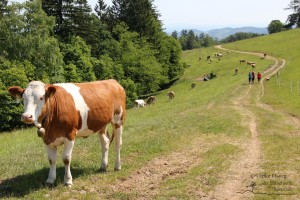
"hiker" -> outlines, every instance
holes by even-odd
[[[250,71],[248,74],[249,85],[251,83],[252,79],[252,73]]]
[[[258,81],[259,83],[262,77],[262,73],[261,75],[260,71],[258,71],[257,76]]]
[[[255,73],[256,72],[252,71],[252,83],[254,83],[255,77]]]

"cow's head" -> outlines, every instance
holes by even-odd
[[[24,112],[21,117],[22,121],[28,124],[33,124],[39,128],[41,127],[41,122],[38,122],[39,116],[41,115],[43,107],[44,107],[46,99],[50,96],[56,92],[55,87],[45,87],[45,84],[39,81],[31,81],[28,85],[26,89],[20,88],[22,87],[16,86],[10,87],[8,91],[13,96],[18,99],[23,98],[24,104]]]

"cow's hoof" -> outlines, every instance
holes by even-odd
[[[65,187],[70,188],[71,188],[73,184],[71,183],[64,183]]]
[[[53,188],[54,187],[54,183],[50,183],[46,182],[45,185],[47,188]]]
[[[115,168],[114,171],[120,171],[122,169],[120,168]]]
[[[100,168],[99,171],[101,173],[106,173],[106,168]]]

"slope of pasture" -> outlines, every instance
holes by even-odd
[[[64,168],[60,160],[61,148],[58,157],[56,186],[50,190],[43,185],[48,173],[48,161],[43,143],[37,136],[35,128],[20,130],[10,133],[4,133],[0,135],[0,196],[15,198],[22,197],[27,199],[48,198],[52,199],[85,198],[89,199],[100,198],[135,198],[149,195],[147,191],[139,189],[131,182],[139,182],[131,179],[140,169],[151,164],[155,158],[161,158],[166,160],[159,172],[165,178],[159,179],[158,186],[166,184],[172,177],[209,176],[210,185],[195,179],[186,179],[191,181],[183,182],[166,193],[163,186],[161,190],[156,189],[152,195],[158,197],[169,197],[181,195],[185,198],[193,198],[201,191],[212,191],[217,184],[223,182],[217,177],[229,168],[231,161],[228,159],[242,151],[235,143],[246,140],[249,136],[249,130],[241,122],[239,113],[228,106],[228,98],[237,95],[236,85],[247,85],[247,74],[250,68],[239,64],[240,55],[233,53],[227,55],[223,51],[224,57],[219,63],[215,58],[211,64],[203,58],[209,55],[213,56],[215,49],[211,48],[184,52],[182,59],[191,65],[180,80],[168,90],[157,93],[157,101],[155,105],[141,109],[132,109],[128,110],[127,118],[123,138],[122,159],[123,163],[122,170],[116,174],[110,166],[106,175],[98,172],[100,161],[100,151],[98,137],[94,135],[86,139],[77,139],[73,153],[73,158],[71,167],[74,179],[74,185],[71,190],[63,187],[63,178]],[[176,159],[180,162],[185,159],[189,160],[183,172],[169,171],[176,165],[171,162]],[[203,83],[202,79],[204,74],[208,74],[212,71],[217,72],[217,78]],[[174,100],[169,101],[166,95],[169,90],[173,90],[176,95]],[[186,188],[195,184],[197,181],[200,186],[189,193],[185,193]],[[128,185],[133,185],[131,190],[117,186],[126,180]],[[114,147],[112,145],[109,158],[111,165],[114,161]],[[270,61],[264,60],[258,68],[263,68],[271,64]],[[168,161],[169,155],[178,151],[180,155]],[[256,61],[256,57],[243,55],[244,59]],[[233,74],[236,67],[240,68],[238,76]],[[191,82],[198,84],[195,88],[191,89]],[[197,59],[201,56],[202,60]]]
[[[300,118],[300,106],[299,102],[300,94],[300,68],[299,70],[300,62],[300,37],[299,39],[300,32],[300,28],[292,30],[264,36],[253,39],[244,40],[229,44],[223,45],[223,47],[236,50],[266,53],[272,56],[285,59],[286,63],[284,69],[280,70],[279,74],[275,74],[265,86],[266,96],[265,94],[262,100],[264,103],[272,105],[273,108],[282,110],[293,115],[295,115]]]
[[[256,83],[250,87],[248,83],[248,72],[252,70],[248,65],[239,63],[240,58],[258,63],[255,72],[269,68],[275,62],[250,55],[223,51],[212,48],[206,48],[183,52],[183,60],[191,66],[186,70],[184,74],[170,89],[158,92],[156,105],[148,107],[128,110],[123,136],[122,161],[122,170],[118,172],[113,172],[114,152],[114,144],[110,150],[109,160],[110,165],[107,173],[103,174],[99,173],[100,160],[101,156],[98,137],[94,135],[86,139],[76,139],[71,168],[74,184],[71,189],[65,188],[63,184],[64,167],[60,159],[61,147],[59,152],[58,161],[57,179],[54,188],[46,188],[43,183],[46,179],[49,167],[45,149],[42,142],[37,136],[35,128],[16,131],[11,133],[4,133],[0,135],[0,197],[35,199],[183,199],[197,199],[214,193],[218,186],[226,184],[225,178],[233,164],[245,153],[242,145],[252,137],[247,122],[247,113],[243,117],[232,102],[249,90],[249,98],[246,106],[256,114],[259,133],[263,148],[263,161],[260,166],[263,172],[289,176],[287,181],[299,179],[297,173],[300,168],[297,154],[299,145],[298,126],[283,113],[263,109],[255,104],[255,98],[261,90],[260,84]],[[206,82],[202,81],[204,75],[212,71],[217,72],[217,78]],[[169,90],[175,91],[175,98],[170,102],[166,96]],[[217,52],[223,53],[224,57],[220,62],[212,55]],[[271,195],[255,195],[254,198],[259,199],[276,198]],[[208,55],[212,56],[214,62],[205,61]],[[272,192],[273,188],[265,187],[263,192]],[[239,68],[238,75],[234,75],[234,68]],[[195,88],[191,89],[193,81],[197,84]],[[264,99],[270,94],[266,89]],[[280,198],[285,200],[285,196],[275,196]],[[294,181],[290,187],[296,187]],[[251,197],[251,192],[244,195]],[[262,178],[257,181],[264,182]],[[290,147],[286,150],[286,145]]]

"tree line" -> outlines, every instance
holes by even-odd
[[[179,41],[183,50],[191,50],[191,49],[207,47],[215,45],[220,44],[228,43],[246,39],[261,36],[265,34],[250,33],[244,32],[238,32],[234,34],[230,35],[225,38],[221,40],[211,37],[209,34],[201,33],[199,35],[195,34],[193,30],[189,30],[183,29],[180,33],[180,34],[176,31],[172,32],[171,36]]]
[[[24,3],[16,3],[8,4],[7,0],[0,2],[0,89],[5,90],[12,85],[19,85],[25,87],[30,80],[40,80],[46,83],[71,82],[83,82],[113,78],[118,80],[126,90],[129,102],[141,95],[157,91],[164,86],[181,75],[185,66],[180,60],[182,50],[179,41],[163,32],[162,23],[159,19],[160,14],[156,10],[152,0],[113,0],[111,6],[106,5],[103,0],[98,0],[94,12],[86,0],[31,0]]]

